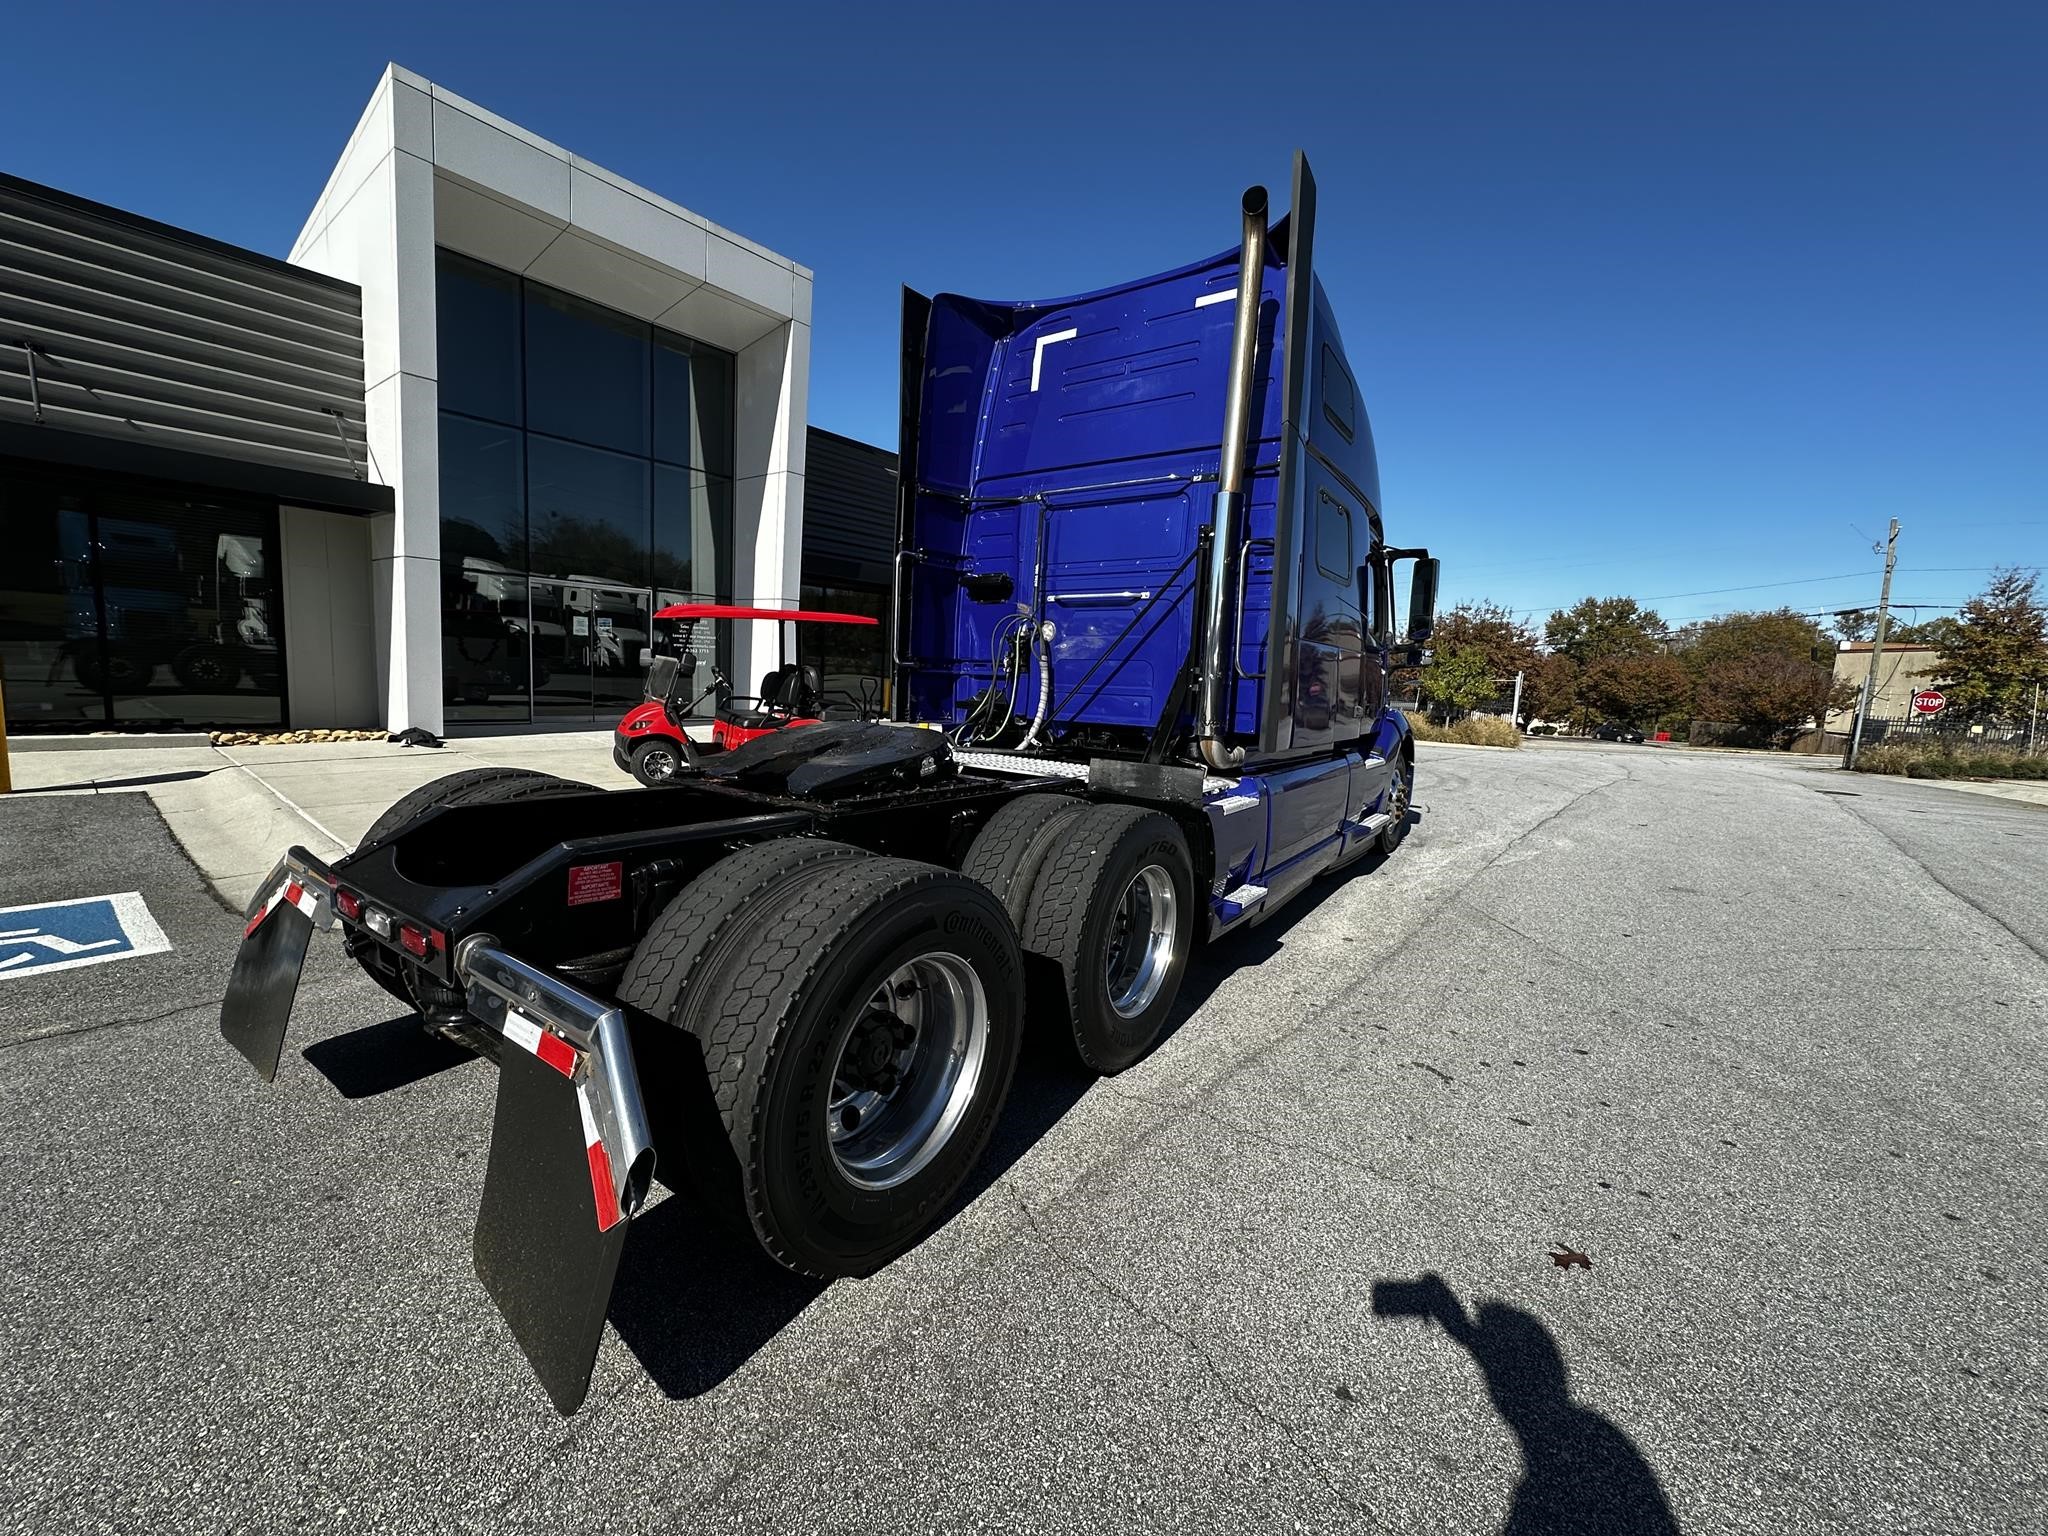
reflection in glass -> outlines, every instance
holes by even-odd
[[[654,468],[654,579],[657,584],[705,594],[729,594],[731,590],[731,540],[733,489],[729,481],[657,463]]]
[[[439,252],[443,666],[450,719],[607,714],[639,698],[639,650],[649,639],[650,583],[662,586],[665,601],[722,599],[732,591],[735,362],[731,355],[446,251]],[[729,648],[731,625],[704,625],[697,640],[709,654]]]
[[[527,285],[526,321],[528,429],[642,456],[649,452],[648,325],[604,308],[531,283]]]
[[[523,572],[474,555],[452,559],[444,545],[443,576],[442,657],[446,717],[452,720],[525,720],[529,718],[530,646],[527,581]]]
[[[649,462],[534,435],[528,439],[528,456],[532,569],[552,575],[595,577],[635,585],[647,582],[650,544]]]
[[[437,254],[438,397],[441,409],[516,425],[521,420],[521,325],[519,280],[511,274],[442,249]]]
[[[833,704],[884,705],[882,688],[888,672],[885,658],[887,593],[872,588],[805,583],[802,587],[802,607],[876,618],[877,627],[822,624],[796,624],[799,663],[818,670],[823,688]]]
[[[638,654],[651,640],[650,595],[646,589],[588,583],[535,581],[531,585],[534,668],[534,710],[537,717],[590,718],[593,714],[617,716],[639,701],[644,680]]]
[[[106,717],[98,614],[91,569],[89,520],[81,499],[48,483],[10,474],[0,475],[0,526],[6,529],[8,558],[0,564],[0,675],[4,675],[6,718],[11,728],[57,727],[84,722],[103,723]]]
[[[527,562],[526,527],[521,457],[522,435],[517,430],[444,413],[440,418],[441,558],[452,565],[471,557],[524,571]]]
[[[734,359],[730,354],[657,331],[653,357],[654,413],[654,457],[729,477],[733,472],[733,433]]]

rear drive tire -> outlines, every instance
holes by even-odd
[[[661,787],[676,782],[681,775],[683,760],[681,748],[675,743],[662,736],[652,736],[634,745],[630,756],[631,770],[637,781],[648,787]]]
[[[871,1273],[914,1244],[940,1217],[986,1146],[1014,1072],[1022,1028],[1022,965],[1011,924],[992,892],[956,872],[901,859],[873,858],[811,869],[747,910],[747,940],[722,957],[685,1009],[686,1026],[703,1047],[717,1110],[736,1163],[739,1198],[761,1244],[775,1260],[798,1272],[828,1278]]]
[[[642,1074],[663,1083],[663,1090],[648,1097],[658,1176],[671,1188],[689,1187],[709,1213],[737,1232],[752,1232],[740,1194],[739,1167],[707,1087],[708,1073],[699,1044],[683,1029],[682,1007],[716,961],[735,945],[744,946],[754,930],[754,910],[785,883],[823,865],[869,857],[864,849],[821,839],[788,837],[757,843],[719,860],[688,883],[665,907],[641,939],[617,987],[618,1000],[671,1026],[635,1046],[643,1057]]]
[[[589,792],[592,787],[540,772],[517,768],[487,767],[461,771],[434,781],[403,796],[374,821],[358,845],[359,852],[388,837],[433,809]],[[410,969],[366,936],[351,934],[344,939],[344,950],[377,984],[409,1008],[447,1012],[452,999],[440,995],[422,999],[409,984]]]
[[[1097,805],[1064,826],[1062,838],[1037,875],[1021,934],[1030,969],[1030,999],[1034,1019],[1049,1027],[1067,1026],[1082,1062],[1104,1076],[1120,1072],[1140,1059],[1156,1041],[1177,996],[1191,949],[1195,909],[1192,863],[1184,833],[1168,815],[1131,806]]]
[[[1004,905],[1014,925],[1021,931],[1036,876],[1063,829],[1076,816],[1092,808],[1086,801],[1060,795],[1029,794],[1017,797],[997,809],[976,835],[960,865],[961,873],[984,884]]]

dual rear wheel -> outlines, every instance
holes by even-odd
[[[668,1025],[696,1058],[667,1064],[679,1077],[651,1097],[680,1107],[656,1132],[665,1168],[685,1167],[704,1204],[747,1228],[786,1267],[825,1277],[870,1273],[910,1246],[938,1220],[985,1149],[1010,1086],[1027,1021],[1066,1033],[1087,1065],[1115,1073],[1141,1057],[1159,1035],[1186,966],[1195,906],[1187,841],[1170,816],[1138,809],[1032,795],[1009,803],[983,828],[958,872],[817,838],[777,839],[730,854],[691,881],[648,930],[619,984],[620,1000]],[[708,1092],[689,1103],[698,1068]]]

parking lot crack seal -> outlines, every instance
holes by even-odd
[[[99,1032],[120,1027],[146,1025],[174,1017],[179,1014],[209,1008],[213,999],[200,1000],[182,1003],[149,1015],[98,1021],[36,1033],[0,1044],[0,1052],[32,1044]]]
[[[1381,1531],[1392,1532],[1327,1478],[1319,1461],[1292,1426],[1241,1390],[1214,1356],[1189,1333],[1149,1309],[1097,1269],[1079,1258],[1041,1225],[1037,1213],[1015,1189],[1006,1187],[1024,1220],[1041,1245],[1071,1273],[1094,1283],[1141,1321],[1172,1337],[1197,1361],[1220,1392],[1247,1413],[1278,1432],[1300,1456],[1314,1481],[1345,1511]]]
[[[1950,883],[1908,848],[1857,808],[1838,803],[1835,808],[1877,835],[1942,890],[2019,943],[2044,965],[2048,965],[2048,950],[2012,926],[1988,908]]]

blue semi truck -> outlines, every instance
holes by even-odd
[[[499,1096],[474,1248],[476,1270],[560,1411],[582,1402],[630,1222],[658,1176],[795,1270],[825,1278],[872,1273],[939,1222],[993,1131],[1027,1028],[1062,1038],[1097,1072],[1123,1071],[1160,1038],[1194,947],[1258,922],[1324,872],[1400,843],[1414,786],[1413,739],[1387,698],[1390,666],[1419,659],[1433,623],[1437,563],[1384,539],[1372,435],[1313,261],[1314,181],[1297,156],[1289,215],[1269,227],[1264,189],[1244,194],[1239,245],[1203,262],[1075,298],[1022,304],[905,293],[899,534],[889,718],[805,724],[700,760],[671,785],[607,793],[523,769],[472,769],[404,797],[332,866],[294,847],[253,901],[222,1008],[222,1035],[273,1078],[311,933],[339,926],[345,951],[430,1028],[497,1061]],[[1410,562],[1405,625],[1396,634],[1395,583]]]

